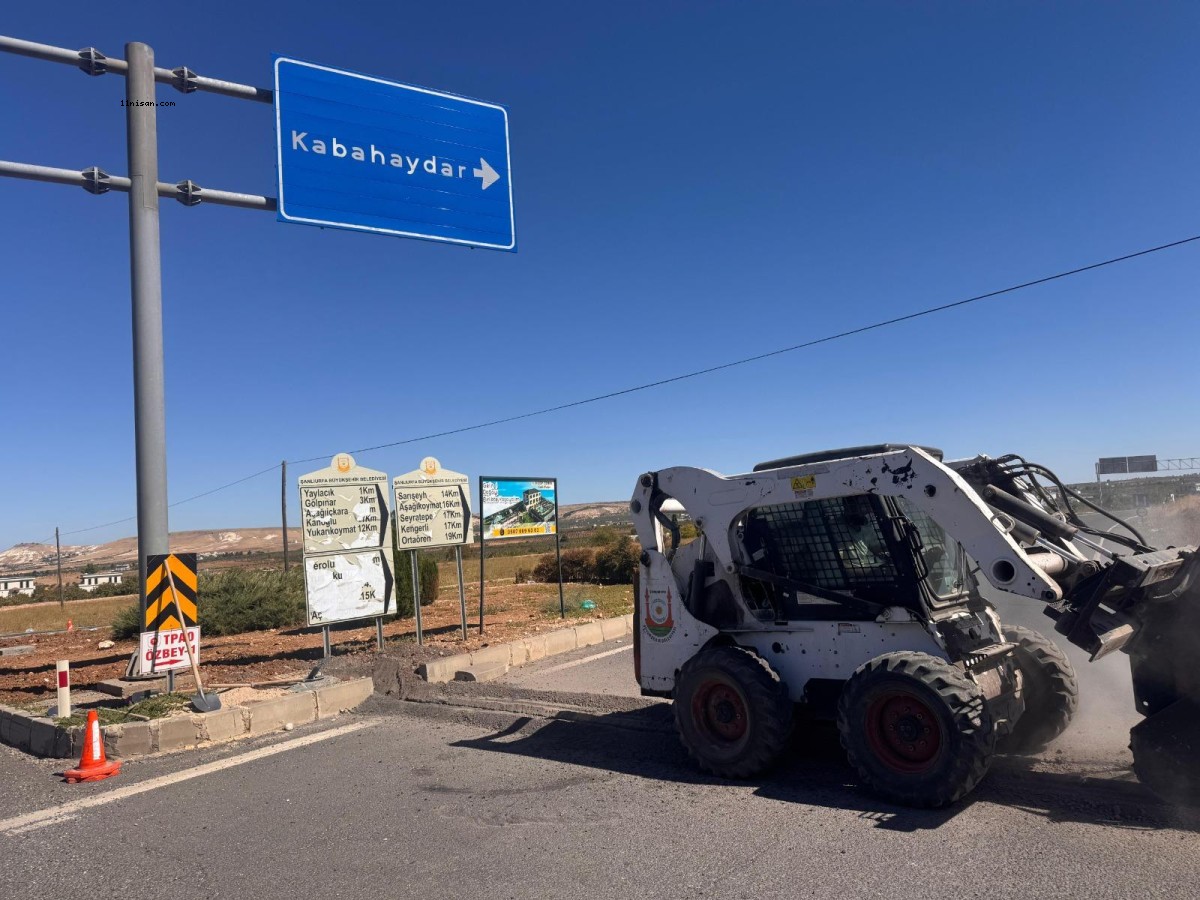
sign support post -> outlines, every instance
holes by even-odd
[[[384,650],[384,621],[382,617],[376,618],[376,632],[377,650]]]
[[[555,537],[556,543],[556,555],[558,578],[558,582],[560,605],[560,618],[565,620],[565,607],[561,558],[561,548],[560,535],[556,527]]]
[[[332,656],[331,645],[330,629],[328,625],[322,626],[323,657],[327,659]]]
[[[479,620],[479,632],[482,636],[484,632],[484,608],[485,586],[485,551],[486,543],[484,534],[485,530],[483,523],[483,481],[481,477],[480,482],[479,507],[481,523],[480,534],[480,565],[479,569],[480,575]]]
[[[462,632],[463,640],[467,640],[467,617],[464,580],[462,550],[461,546],[456,546],[455,550],[456,560]]]
[[[138,552],[141,613],[146,614],[147,557],[169,553],[165,426],[165,409],[161,274],[154,57],[149,45],[133,41],[125,46],[128,69],[126,80],[127,151],[130,183],[129,198],[129,221],[134,367]]]
[[[419,569],[416,550],[411,550],[412,592],[415,616],[416,638],[419,646],[423,644],[423,635],[419,575]]]

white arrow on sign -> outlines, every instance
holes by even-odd
[[[486,160],[480,157],[480,167],[473,170],[473,176],[481,178],[482,189],[485,190],[498,180],[500,176],[489,164]]]

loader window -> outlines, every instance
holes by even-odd
[[[922,510],[902,497],[895,497],[898,511],[918,529],[922,546],[920,553],[928,573],[925,580],[931,591],[941,600],[956,598],[968,589],[965,555],[960,545],[948,536],[942,527]]]
[[[742,541],[752,567],[819,589],[821,594],[775,589],[777,601],[797,617],[820,615],[819,606],[828,607],[829,614],[841,614],[842,603],[825,592],[842,594],[873,603],[896,603],[902,591],[893,557],[883,532],[873,499],[867,496],[844,497],[758,508],[747,515]]]

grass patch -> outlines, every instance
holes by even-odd
[[[180,693],[156,695],[124,708],[99,707],[97,710],[99,723],[103,726],[121,724],[133,721],[139,721],[139,717],[154,719],[166,716],[173,712],[191,706],[191,697]],[[77,711],[72,716],[55,720],[57,726],[64,727],[73,727],[85,725],[87,718],[86,711]]]
[[[170,693],[157,695],[144,699],[124,710],[129,716],[138,715],[153,719],[165,716],[174,711],[187,707],[191,705],[191,697],[180,693]]]
[[[68,618],[72,620],[75,628],[110,624],[118,611],[130,604],[130,597],[115,597],[92,601],[72,601],[61,609],[56,601],[20,609],[0,609],[0,633],[15,633],[29,630],[46,631],[65,629]]]
[[[563,598],[567,619],[588,617],[603,618],[610,618],[631,613],[633,609],[632,588],[627,585],[612,585],[606,586],[583,584],[565,584]],[[559,617],[560,611],[556,587],[552,596],[541,601],[539,611],[548,618]],[[584,600],[592,600],[595,604],[595,609],[585,610],[581,605]]]
[[[485,577],[488,582],[503,580],[511,582],[520,568],[530,572],[542,554],[530,554],[492,558],[490,546],[485,564]],[[452,590],[456,595],[458,582],[456,564],[453,560],[438,562],[440,591]],[[479,584],[478,558],[470,561],[464,559],[464,580],[467,585]]]

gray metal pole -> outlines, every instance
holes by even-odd
[[[558,581],[560,604],[560,618],[565,619],[565,605],[562,574],[560,537],[558,528],[557,515],[556,517],[555,529],[556,547],[556,552],[558,575]]]
[[[150,47],[137,41],[126,44],[128,68],[126,81],[127,149],[130,182],[129,209],[134,366],[135,424],[139,577],[141,581],[140,602],[143,623],[145,619],[147,556],[169,553],[168,509],[165,434],[164,358],[163,353],[161,263],[160,254],[154,56]]]
[[[281,500],[282,522],[283,562],[284,573],[288,572],[289,566],[288,529],[287,506],[287,465],[286,460],[281,462]]]
[[[412,596],[414,605],[416,636],[418,645],[423,645],[422,615],[420,602],[419,569],[417,557],[417,550],[412,550],[411,555]]]
[[[479,484],[479,490],[480,532],[479,536],[480,544],[480,568],[479,630],[481,636],[484,632],[484,607],[485,585],[485,539],[486,521],[484,516],[483,495],[483,481],[481,477]]]
[[[461,621],[463,641],[467,640],[467,616],[464,579],[462,549],[461,545],[455,547],[456,558]]]
[[[56,563],[60,609],[63,609],[65,605],[61,563],[61,549],[60,542],[59,529],[56,525],[55,533],[56,551],[57,562]]]
[[[322,627],[323,656],[325,659],[332,657],[330,629],[327,625]]]

